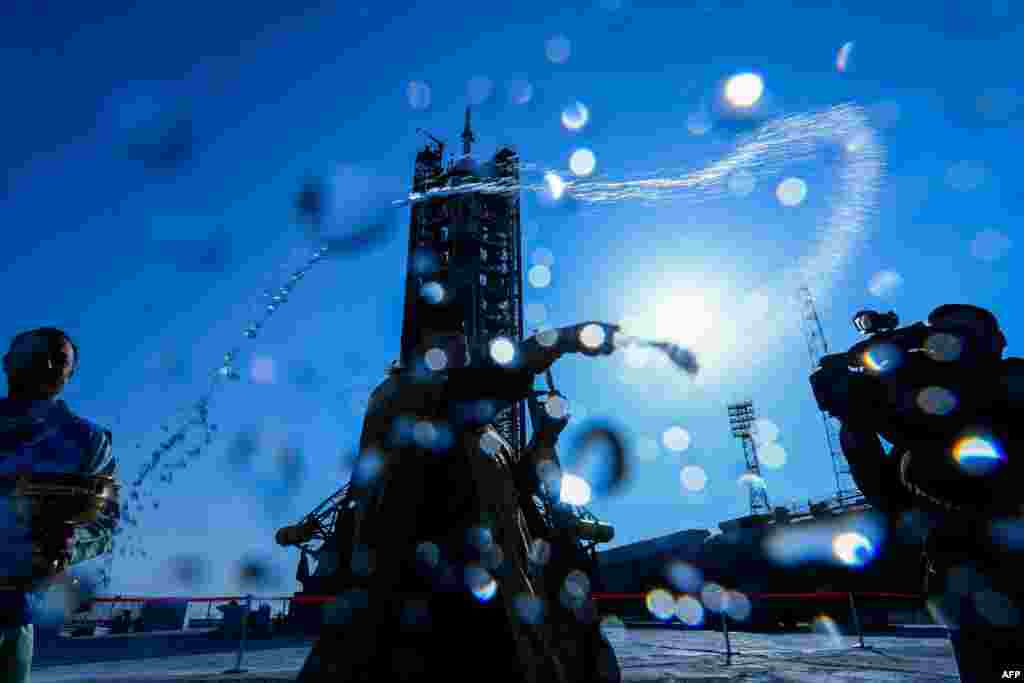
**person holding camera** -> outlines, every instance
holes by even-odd
[[[819,406],[841,422],[840,443],[854,479],[869,502],[888,517],[896,529],[924,540],[924,588],[932,614],[949,627],[953,649],[963,682],[989,680],[996,667],[1018,665],[1024,655],[1024,591],[1019,580],[1024,568],[1024,459],[1020,415],[1024,405],[1024,359],[1001,358],[1007,342],[993,313],[975,306],[953,304],[937,307],[925,322],[898,329],[897,315],[862,311],[854,317],[854,326],[869,337],[845,353],[826,356],[810,380]],[[887,452],[881,438],[893,446]]]
[[[351,486],[356,504],[351,558],[340,558],[352,589],[340,596],[297,680],[306,683],[322,680],[495,680],[531,683],[583,683],[571,673],[589,668],[567,661],[555,634],[538,612],[550,593],[543,588],[543,577],[530,569],[533,540],[518,487],[528,485],[509,445],[494,426],[499,413],[532,395],[534,378],[568,352],[595,356],[611,354],[616,325],[588,323],[540,333],[522,342],[494,339],[487,348],[469,348],[464,333],[428,334],[415,355],[432,360],[433,369],[395,367],[370,398]],[[587,677],[587,681],[617,683],[619,676],[613,653],[601,676]],[[597,624],[576,623],[574,628],[598,630]],[[558,424],[546,436],[557,438]]]
[[[57,398],[79,366],[78,348],[64,331],[46,326],[16,335],[2,361],[8,382],[8,396],[0,400],[0,476],[6,482],[29,481],[49,475],[114,476],[117,466],[111,450],[111,432],[73,414],[65,403]],[[108,518],[94,523],[70,525],[64,519],[25,521],[24,500],[15,495],[17,489],[10,486],[0,493],[0,624],[0,682],[15,683],[28,682],[32,659],[34,634],[33,613],[43,591],[69,567],[111,551],[114,526]]]

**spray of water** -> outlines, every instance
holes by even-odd
[[[842,162],[832,200],[832,212],[817,238],[815,248],[802,258],[787,278],[795,288],[797,282],[807,284],[815,295],[824,296],[832,277],[848,260],[865,233],[864,227],[874,208],[884,171],[885,150],[862,108],[851,104],[844,104],[820,112],[787,116],[767,123],[742,141],[731,154],[705,167],[684,174],[622,180],[600,179],[565,180],[549,172],[542,183],[526,184],[504,179],[486,179],[412,194],[395,204],[412,204],[439,197],[470,193],[510,193],[523,191],[568,196],[584,204],[597,205],[630,202],[651,202],[687,199],[707,199],[723,196],[728,192],[727,180],[734,174],[743,171],[759,177],[776,174],[783,165],[811,158],[826,146],[838,146],[842,154]],[[527,171],[534,167],[523,165]]]

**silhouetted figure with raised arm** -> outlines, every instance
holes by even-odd
[[[869,502],[888,516],[897,529],[923,536],[925,551],[925,588],[932,613],[948,627],[963,682],[996,680],[1001,667],[1019,666],[1024,656],[1024,583],[1024,458],[1020,417],[1024,408],[1024,359],[1001,357],[1007,342],[993,313],[970,305],[943,305],[934,310],[925,322],[899,328],[897,315],[862,311],[854,317],[855,326],[870,337],[845,353],[826,356],[811,380],[819,406],[841,421],[840,442],[854,478]],[[879,437],[893,445],[887,453]]]
[[[506,348],[469,349],[462,334],[431,342],[446,353],[445,370],[420,374],[398,367],[371,395],[352,481],[356,514],[348,579],[352,587],[327,608],[324,628],[297,680],[302,681],[386,681],[479,680],[536,683],[580,683],[584,680],[615,683],[620,676],[609,645],[603,665],[583,666],[569,658],[589,656],[587,651],[560,647],[548,597],[552,594],[531,556],[535,540],[525,516],[521,487],[528,486],[510,448],[491,422],[500,411],[532,395],[534,378],[566,353],[610,354],[614,326],[602,325],[604,343],[591,346],[579,343],[582,325],[542,334]],[[575,629],[591,629],[599,639],[597,622],[574,624]]]

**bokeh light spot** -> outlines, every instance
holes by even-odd
[[[844,565],[855,567],[861,567],[870,562],[874,554],[874,549],[869,539],[857,532],[844,532],[836,535],[833,541],[833,554]]]
[[[265,356],[255,356],[252,360],[250,368],[250,376],[253,382],[259,384],[270,384],[274,383],[276,374],[275,371],[275,364],[272,358]]]
[[[708,582],[703,587],[701,591],[701,599],[707,610],[718,613],[722,612],[727,602],[727,596],[726,592],[721,585],[713,582]]]
[[[561,114],[561,120],[562,124],[567,130],[574,131],[578,131],[585,127],[589,121],[590,115],[589,107],[578,101],[574,101],[565,107]]]
[[[466,586],[478,601],[483,602],[489,602],[496,595],[498,588],[497,583],[487,570],[478,565],[468,565],[464,571],[464,578]]]
[[[933,360],[940,362],[953,362],[960,358],[963,348],[963,341],[958,335],[943,332],[930,334],[925,340],[924,349],[925,353]]]
[[[837,52],[836,61],[836,69],[840,72],[846,72],[849,66],[854,46],[854,42],[850,41],[843,44]]]
[[[755,105],[760,99],[764,90],[763,80],[759,75],[752,73],[741,73],[730,78],[725,82],[724,93],[725,99],[731,106],[742,109],[749,108]]]
[[[950,390],[943,387],[931,386],[923,389],[919,392],[916,398],[916,402],[919,408],[924,412],[931,415],[942,416],[948,415],[956,409],[958,402],[954,393]]]
[[[663,433],[662,440],[664,446],[670,450],[678,452],[685,451],[690,445],[691,441],[691,437],[688,431],[679,426],[671,426]]]
[[[861,356],[861,360],[866,370],[872,373],[881,373],[890,372],[902,365],[904,358],[904,351],[897,345],[887,342],[880,342],[869,347]]]
[[[648,592],[645,597],[645,605],[649,612],[656,618],[663,621],[669,621],[673,616],[675,612],[675,601],[670,593],[663,589],[657,588]]]
[[[528,279],[531,285],[536,288],[545,288],[550,285],[552,278],[552,274],[551,269],[547,266],[538,264],[531,267],[528,273]]]
[[[758,446],[757,453],[760,464],[771,469],[777,469],[782,467],[785,463],[787,459],[787,454],[784,448],[779,444],[773,442]]]
[[[448,361],[447,354],[441,348],[431,348],[426,353],[424,358],[426,366],[432,371],[441,371],[447,368]]]
[[[414,109],[420,110],[425,109],[431,104],[431,89],[425,82],[419,81],[411,81],[407,87],[407,98],[410,106]]]
[[[994,262],[1002,258],[1011,247],[1012,243],[1009,237],[1000,231],[992,229],[987,229],[979,232],[971,242],[970,249],[972,256],[977,259],[988,262]]]
[[[421,296],[429,303],[435,305],[442,303],[445,297],[445,290],[442,284],[435,281],[429,281],[424,283],[421,289]]]
[[[1002,451],[992,439],[979,436],[968,436],[960,439],[955,443],[953,450],[953,456],[958,465],[966,472],[978,475],[990,473],[999,467],[1006,459]]]
[[[601,347],[606,342],[606,334],[604,330],[600,325],[594,324],[590,324],[583,327],[579,333],[579,340],[582,345],[591,350],[595,350]]]
[[[561,199],[564,193],[566,186],[565,182],[559,175],[552,172],[547,172],[544,177],[547,192],[550,197],[555,200]]]
[[[683,467],[680,473],[680,481],[685,488],[690,491],[700,491],[705,488],[707,481],[707,476],[703,468],[697,465],[688,465]]]
[[[575,175],[579,177],[588,176],[592,174],[596,166],[596,157],[592,151],[584,148],[574,151],[570,157],[569,164],[570,168]]]
[[[788,178],[779,183],[776,189],[776,196],[779,202],[785,206],[790,207],[798,206],[805,200],[808,189],[806,184],[802,179],[796,178]]]
[[[868,290],[873,296],[879,297],[883,297],[892,293],[902,285],[903,279],[899,273],[889,270],[885,270],[874,274],[869,281]]]
[[[491,358],[500,365],[508,365],[514,360],[516,351],[514,343],[509,339],[502,337],[498,337],[491,341],[489,348]]]
[[[683,623],[692,626],[698,626],[702,624],[704,620],[704,609],[699,600],[690,595],[681,595],[676,601],[674,607],[676,615]]]
[[[523,105],[529,103],[533,95],[533,87],[527,80],[518,79],[508,82],[508,96],[511,103],[518,105]]]
[[[731,194],[738,197],[745,197],[750,195],[754,190],[756,186],[756,177],[751,173],[743,168],[729,175],[727,183],[728,188]]]
[[[673,589],[679,592],[686,593],[698,593],[702,585],[703,576],[700,570],[694,566],[681,560],[672,560],[666,564],[665,571],[666,578]]]
[[[493,88],[493,82],[485,76],[474,76],[467,82],[467,96],[471,104],[478,105],[486,101],[489,97]]]
[[[571,42],[566,36],[561,34],[549,38],[545,43],[545,53],[548,60],[553,63],[558,64],[563,64],[568,61],[571,53]]]

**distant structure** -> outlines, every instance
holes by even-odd
[[[838,508],[842,509],[852,504],[862,502],[863,497],[852,478],[848,464],[838,445],[839,441],[833,419],[826,412],[820,411],[825,433],[826,446],[830,455],[833,468],[836,486],[835,500]],[[802,286],[798,291],[802,315],[802,323],[808,347],[812,368],[817,368],[820,364],[822,357],[829,353],[821,322],[817,313],[813,297],[808,287]]]
[[[756,444],[756,428],[755,424],[756,416],[752,401],[747,401],[732,404],[728,406],[729,420],[733,436],[741,440],[744,452],[747,474],[756,477],[750,484],[750,515],[768,514],[770,510],[766,489],[762,484],[763,480],[761,476]]]
[[[412,205],[408,252],[401,353],[403,367],[412,368],[419,364],[433,337],[462,332],[476,348],[483,348],[497,336],[517,341],[523,338],[523,290],[519,193],[515,191],[457,191],[462,184],[492,181],[515,188],[519,178],[518,156],[512,148],[502,146],[491,160],[479,164],[470,154],[475,139],[467,106],[463,134],[463,156],[445,165],[443,142],[428,134],[433,143],[422,149],[416,156],[413,192],[424,197]],[[518,457],[525,442],[525,409],[521,403],[499,415],[495,425]]]
[[[420,196],[411,207],[400,360],[404,368],[419,369],[434,341],[454,333],[464,333],[472,345],[485,348],[496,336],[518,341],[523,337],[523,299],[518,156],[511,147],[501,147],[491,159],[479,164],[471,155],[475,137],[471,125],[471,111],[466,108],[462,157],[445,160],[445,142],[420,129],[432,142],[418,152],[415,161],[412,193]],[[303,588],[297,595],[320,595],[341,592],[349,568],[338,564],[351,557],[354,517],[348,482],[295,524],[279,529],[275,537],[278,545],[299,547],[301,554],[296,576]],[[494,423],[518,459],[526,442],[525,406],[522,402],[498,415]],[[317,604],[292,603],[292,618],[310,628],[318,627],[322,614]],[[582,508],[575,511],[581,525],[610,530]],[[488,183],[488,190],[467,189],[471,183]]]

